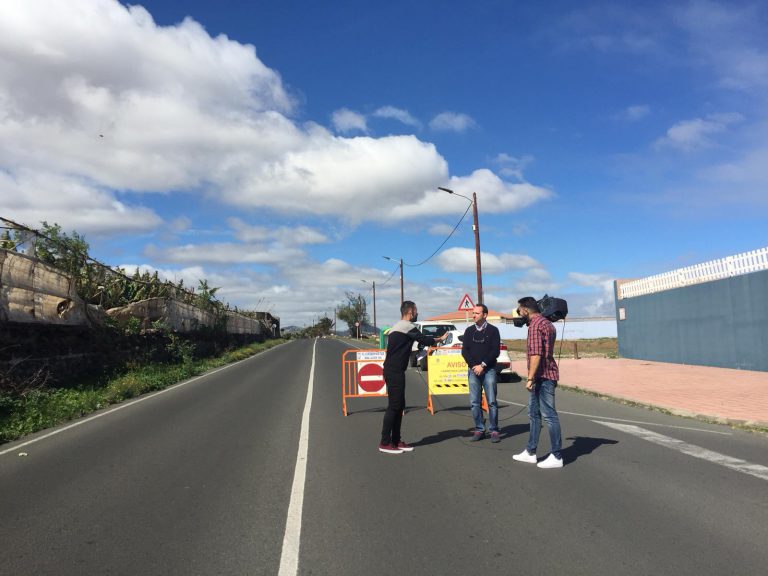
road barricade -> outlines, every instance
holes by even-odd
[[[428,351],[427,361],[428,371],[428,399],[427,408],[431,414],[435,414],[432,396],[437,395],[464,394],[469,395],[468,378],[468,367],[462,355],[460,348],[451,348],[431,347]],[[482,406],[484,410],[488,410],[485,394],[482,393]]]
[[[386,396],[387,392],[383,374],[383,364],[387,350],[380,349],[366,350],[348,350],[343,353],[342,360],[342,406],[344,415],[347,416],[347,398],[360,397],[375,397]]]

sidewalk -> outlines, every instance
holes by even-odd
[[[683,365],[627,359],[585,358],[581,359],[563,359],[559,362],[560,372],[560,383],[565,387],[572,387],[657,408],[662,408],[678,415],[702,418],[708,420],[768,429],[768,372],[763,372],[688,365]]]

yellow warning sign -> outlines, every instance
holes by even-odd
[[[468,393],[468,367],[459,349],[447,351],[437,350],[428,357],[428,379],[429,391],[431,395],[448,394],[457,394]]]

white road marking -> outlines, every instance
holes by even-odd
[[[583,417],[591,419],[596,418],[603,420],[607,420],[620,422],[624,422],[649,426],[654,426],[700,432],[723,435],[732,435],[732,432],[726,432],[692,427],[680,426],[642,421],[626,419],[607,417],[599,415],[592,415],[558,410],[558,414],[565,414]],[[497,398],[497,402],[518,406],[525,407],[528,405],[504,400]]]
[[[282,547],[281,558],[278,576],[293,576],[298,575],[300,542],[303,506],[308,452],[308,446],[310,411],[312,402],[316,347],[318,339],[315,339],[306,400],[302,417],[298,451],[285,530]]]
[[[179,388],[183,387],[196,381],[250,360],[258,356],[262,356],[270,351],[280,347],[276,346],[258,354],[213,370],[155,392],[143,395],[133,400],[123,402],[115,407],[95,415],[83,418],[63,427],[55,429],[45,434],[11,446],[1,451],[0,456],[12,452],[21,448],[38,442],[103,417],[133,406],[137,404]]]
[[[641,428],[637,426],[592,420],[593,422],[633,435],[650,442],[676,450],[688,455],[730,468],[739,472],[751,475],[764,480],[768,480],[768,467],[735,458],[691,444]]]

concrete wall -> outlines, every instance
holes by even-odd
[[[615,284],[619,355],[625,358],[764,371],[768,371],[768,270],[756,272],[630,298],[618,299],[618,284]]]

